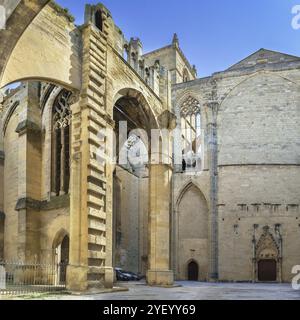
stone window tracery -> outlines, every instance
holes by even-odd
[[[183,166],[183,170],[201,170],[201,151],[202,153],[201,144],[201,111],[200,104],[198,100],[190,96],[185,100],[181,106],[181,128],[182,146]]]
[[[52,194],[57,196],[67,194],[69,190],[70,170],[70,134],[71,116],[71,112],[69,102],[71,92],[66,90],[62,90],[56,99],[53,105],[52,112],[52,184]]]
[[[188,82],[189,80],[189,75],[187,70],[185,68],[183,71],[183,82]]]

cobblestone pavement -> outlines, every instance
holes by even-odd
[[[149,287],[142,283],[137,283],[119,284],[122,286],[127,286],[130,290],[123,292],[119,292],[99,294],[95,294],[76,296],[67,295],[47,296],[42,299],[79,300],[300,300],[300,291],[293,290],[290,284],[271,284],[233,283],[210,283],[188,282],[176,282],[181,287],[167,288]]]

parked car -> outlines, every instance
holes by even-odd
[[[116,276],[118,281],[139,281],[143,278],[142,277],[132,272],[122,270],[121,268],[115,268],[116,272]]]

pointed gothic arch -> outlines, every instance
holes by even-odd
[[[269,226],[263,227],[263,232],[258,241],[255,245],[255,256],[253,260],[254,261],[255,277],[255,281],[270,282],[281,281],[281,256],[280,247],[271,231]]]
[[[52,108],[52,124],[51,128],[52,134],[52,155],[51,178],[51,193],[57,196],[69,193],[70,173],[70,139],[71,119],[70,98],[72,94],[69,90],[62,89],[54,101]]]
[[[173,244],[173,262],[177,275],[177,279],[184,280],[188,280],[188,268],[189,262],[194,261],[197,263],[198,271],[198,280],[207,280],[208,274],[208,223],[209,225],[208,216],[209,211],[208,206],[208,202],[200,187],[192,181],[187,181],[180,190],[176,202],[172,233],[173,237],[172,246]]]
[[[209,203],[208,199],[204,193],[202,192],[201,188],[196,182],[196,181],[189,180],[184,184],[183,185],[180,189],[178,193],[177,199],[176,202],[176,207],[178,210],[178,206],[183,196],[186,192],[187,190],[193,186],[198,189],[201,194],[202,194],[205,199],[207,203]]]

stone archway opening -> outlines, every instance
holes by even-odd
[[[61,230],[57,235],[53,243],[54,253],[54,264],[56,269],[56,273],[55,282],[58,285],[65,284],[66,282],[66,274],[67,266],[69,263],[70,241],[70,239],[68,233],[63,230]]]
[[[197,262],[193,260],[189,262],[187,268],[187,275],[188,281],[198,281],[199,277],[199,267]]]
[[[113,112],[115,124],[115,131],[116,139],[115,143],[116,157],[116,166],[114,171],[113,184],[113,255],[114,267],[141,275],[145,277],[148,267],[148,238],[149,184],[149,146],[150,130],[149,119],[151,116],[139,98],[131,94],[120,97],[115,103]]]

